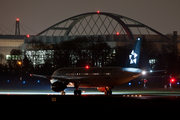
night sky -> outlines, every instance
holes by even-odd
[[[58,22],[70,17],[80,14],[90,12],[96,12],[98,9],[102,12],[107,12],[114,13],[128,17],[134,19],[147,25],[164,34],[172,34],[174,30],[179,32],[177,33],[180,34],[180,0],[0,0],[0,33],[3,28],[2,25],[8,28],[8,27],[15,24],[16,17],[20,19],[20,23],[22,23],[37,33],[38,33],[50,26]],[[28,34],[36,34],[32,32],[30,30]]]

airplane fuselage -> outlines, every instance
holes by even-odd
[[[72,86],[73,88],[74,84],[75,83],[80,83],[79,86],[80,87],[99,87],[114,86],[122,84],[132,80],[136,78],[141,75],[141,70],[137,68],[129,68],[111,67],[92,67],[91,69],[91,67],[87,69],[85,68],[64,68],[58,69],[55,71],[51,77],[51,83],[58,82],[66,81],[70,84],[66,85],[69,87]],[[72,81],[74,82],[71,82]]]

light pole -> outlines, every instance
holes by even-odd
[[[170,87],[171,89],[172,87],[172,83],[176,82],[175,81],[175,79],[173,78],[170,79],[170,85],[169,83]]]

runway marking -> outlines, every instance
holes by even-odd
[[[52,97],[51,100],[52,102],[56,102],[56,97]]]
[[[123,95],[123,97],[142,97],[142,95],[137,95],[131,94],[133,95]]]

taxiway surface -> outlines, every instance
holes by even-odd
[[[0,103],[2,103],[8,105],[29,105],[33,106],[42,105],[48,106],[46,105],[54,106],[58,107],[56,106],[67,107],[77,107],[77,106],[82,108],[87,107],[103,107],[114,108],[118,107],[125,108],[176,108],[180,107],[180,90],[171,90],[173,89],[163,90],[154,89],[152,90],[148,89],[144,90],[145,89],[117,90],[113,91],[113,95],[109,96],[106,96],[102,93],[95,90],[91,89],[90,90],[84,89],[82,95],[80,96],[74,96],[73,93],[73,89],[71,89],[66,91],[66,95],[62,95],[59,93],[54,93],[53,91],[45,90],[41,90],[37,91],[33,90],[26,91],[16,90],[0,91]]]

